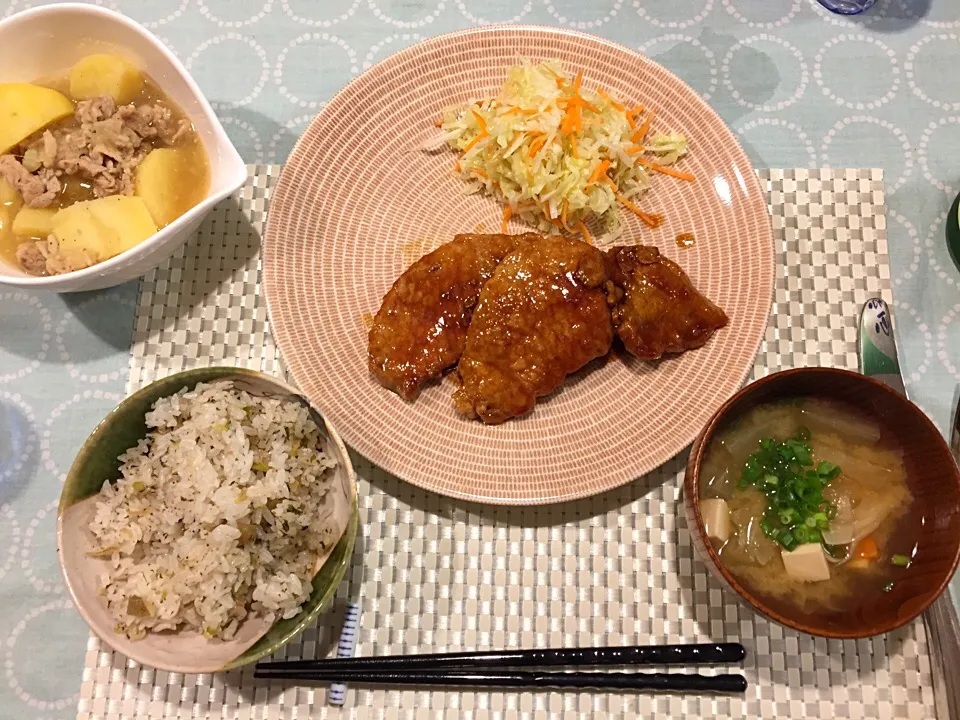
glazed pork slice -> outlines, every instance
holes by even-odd
[[[482,288],[503,258],[521,244],[541,241],[540,235],[462,234],[414,262],[396,281],[384,298],[368,335],[368,365],[371,372],[384,387],[409,400],[415,399],[425,383],[440,376],[444,370],[456,364],[464,349],[468,328]]]
[[[654,247],[638,245],[612,248],[607,252],[608,270],[611,279],[622,291],[622,298],[613,308],[612,319],[618,335],[628,351],[642,359],[657,359],[667,354],[675,354],[702,347],[716,331],[729,323],[725,312],[699,292],[679,265],[665,257]]]
[[[466,346],[458,366],[460,386],[454,395],[454,403],[467,417],[478,418],[488,424],[497,424],[525,414],[533,408],[537,399],[555,390],[568,375],[609,351],[614,336],[607,296],[609,286],[603,253],[582,241],[551,237],[534,244],[522,245],[503,260],[483,289],[466,338]]]

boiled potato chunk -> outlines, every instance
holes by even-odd
[[[53,233],[60,242],[61,249],[68,251],[83,251],[99,262],[119,254],[133,247],[158,231],[145,204],[140,197],[113,196],[90,201],[80,202],[58,212],[53,218]]]
[[[198,188],[189,179],[194,176],[189,165],[191,159],[189,153],[181,149],[167,148],[159,148],[151,151],[137,168],[135,179],[135,195],[143,199],[157,225],[163,227],[169,224],[202,199],[206,188]]]
[[[45,238],[53,232],[53,220],[58,211],[53,208],[34,208],[24,207],[14,217],[12,228],[15,235],[24,237]]]
[[[129,103],[142,89],[144,80],[141,72],[133,65],[119,56],[107,54],[94,54],[86,57],[77,62],[70,71],[69,78],[70,95],[76,100],[85,100],[109,94],[119,104]]]
[[[11,232],[13,217],[10,208],[4,205],[0,204],[0,240],[6,238]]]
[[[119,237],[116,232],[99,221],[90,211],[89,207],[79,207],[75,205],[66,212],[58,213],[54,220],[53,234],[57,237],[62,251],[66,253],[85,253],[97,263],[117,254],[114,249],[119,243]],[[79,203],[76,205],[84,205],[87,203]]]
[[[117,232],[120,243],[116,252],[123,252],[135,246],[157,232],[158,228],[152,218],[146,205],[141,198],[122,196],[112,196],[90,202],[91,211],[96,218]]]
[[[22,205],[22,200],[19,194],[14,187],[9,184],[5,179],[0,178],[0,206],[6,207],[10,209],[11,214],[16,214]]]
[[[40,86],[21,83],[0,84],[0,154],[5,153],[26,138],[55,121],[72,114],[75,106],[69,99],[57,91]]]

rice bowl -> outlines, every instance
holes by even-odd
[[[347,452],[333,430],[290,389],[269,377],[233,368],[207,368],[165,378],[131,396],[101,424],[81,450],[65,484],[58,524],[59,553],[68,587],[81,614],[104,641],[138,661],[164,669],[191,672],[213,671],[245,664],[271,653],[308,625],[332,597],[348,563],[356,530],[355,480]]]
[[[98,544],[92,554],[110,559],[110,570],[100,585],[119,631],[136,640],[150,631],[190,628],[212,638],[230,639],[249,612],[284,618],[294,617],[308,596],[317,557],[335,540],[330,508],[324,502],[336,462],[317,449],[319,430],[303,405],[250,395],[221,381],[159,399],[145,419],[151,434],[122,456],[121,480],[103,484],[91,530]]]

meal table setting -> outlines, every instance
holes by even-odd
[[[941,0],[686,0],[679,2],[296,0],[112,0],[64,4],[0,0],[0,590],[1,718],[602,717],[717,717],[960,718],[960,440],[959,141],[949,66],[960,59],[960,8]]]

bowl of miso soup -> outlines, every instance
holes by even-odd
[[[196,231],[207,212],[239,188],[246,179],[246,168],[209,104],[178,59],[152,34],[119,13],[88,5],[64,4],[31,9],[0,21],[0,282],[15,286],[64,292],[104,288],[135,278],[165,259]]]
[[[688,527],[701,558],[720,581],[758,611],[780,623],[814,635],[838,638],[861,638],[890,631],[914,619],[944,591],[960,560],[960,472],[939,430],[915,404],[884,385],[854,372],[827,368],[802,368],[769,375],[745,387],[716,413],[692,446],[685,479],[684,503]]]

